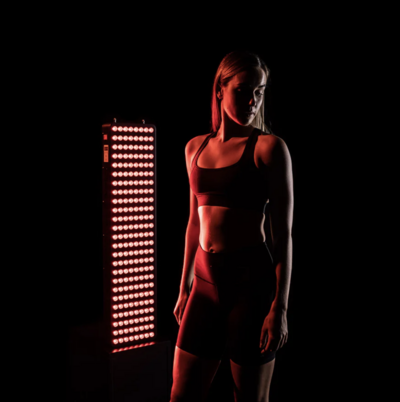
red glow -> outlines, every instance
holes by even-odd
[[[116,142],[111,147],[113,151],[110,156],[120,160],[112,162],[112,169],[109,175],[113,178],[121,178],[110,181],[114,187],[108,194],[111,203],[109,221],[114,232],[111,237],[113,242],[107,246],[112,248],[110,257],[117,259],[111,261],[112,268],[111,291],[111,309],[113,318],[121,321],[110,323],[115,330],[111,332],[113,345],[142,340],[154,336],[154,332],[149,331],[154,328],[155,318],[152,314],[155,310],[154,291],[155,283],[149,283],[155,279],[154,271],[155,267],[151,264],[154,260],[154,230],[155,224],[141,221],[154,220],[155,205],[147,205],[154,203],[154,188],[142,188],[154,185],[153,159],[155,159],[151,152],[155,147],[150,144],[155,138],[146,134],[156,132],[153,127],[142,127],[112,126],[112,132],[147,133],[143,135],[113,135],[112,140]],[[120,233],[131,230],[135,230],[135,233]],[[123,224],[112,223],[117,221]]]

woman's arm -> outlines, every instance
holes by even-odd
[[[287,147],[284,141],[280,138],[273,135],[265,136],[266,140],[263,155],[263,161],[265,164],[265,175],[267,182],[269,197],[270,224],[273,247],[272,252],[275,268],[277,280],[277,284],[276,295],[271,309],[278,309],[286,311],[288,307],[288,301],[292,264],[292,233],[293,211],[293,183],[291,158]]]
[[[199,226],[194,224],[189,221],[186,232],[185,241],[184,261],[182,274],[180,286],[180,292],[189,294],[191,284],[193,280],[194,276],[194,263],[195,257],[199,242],[199,237],[200,231]]]
[[[263,154],[264,170],[269,193],[269,204],[271,233],[273,246],[272,252],[277,280],[276,295],[269,312],[263,323],[260,339],[260,347],[264,351],[275,351],[282,347],[287,341],[288,337],[287,312],[292,262],[292,231],[293,209],[293,184],[291,160],[289,152],[285,143],[282,139],[273,135],[265,136]]]
[[[180,286],[180,292],[189,293],[190,288],[194,275],[194,262],[197,249],[199,244],[200,228],[200,224],[198,212],[198,204],[197,199],[192,190],[190,188],[190,212],[185,239],[185,245],[183,269]],[[188,142],[185,148],[185,157],[188,176],[190,179],[191,164],[194,153],[198,146],[198,144],[194,140],[198,138],[196,137]]]

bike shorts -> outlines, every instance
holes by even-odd
[[[276,290],[276,277],[271,254],[265,242],[253,246],[244,247],[234,251],[217,253],[205,252],[199,244],[196,253],[194,265],[194,277],[189,297],[183,315],[177,338],[176,346],[183,350],[200,357],[219,360],[226,355],[234,362],[243,366],[256,366],[264,364],[274,359],[275,351],[268,351],[262,354],[259,346],[262,327],[265,319],[269,312]]]

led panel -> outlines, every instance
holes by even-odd
[[[156,281],[157,277],[156,242],[156,131],[155,125],[143,124],[113,123],[102,125],[103,145],[103,260],[104,286],[104,314],[106,322],[107,340],[113,351],[129,350],[129,348],[152,343],[157,335],[157,316],[156,312],[157,300]]]

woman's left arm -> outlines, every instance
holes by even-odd
[[[263,161],[265,165],[265,175],[268,187],[269,197],[270,222],[273,248],[272,252],[277,281],[276,294],[269,313],[265,319],[261,334],[260,347],[265,346],[264,350],[276,350],[282,347],[287,341],[288,334],[286,313],[287,313],[292,263],[292,233],[293,211],[293,182],[291,158],[286,143],[280,138],[270,134],[266,140],[263,155]]]

